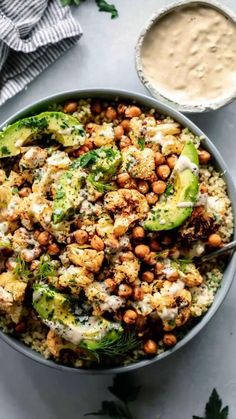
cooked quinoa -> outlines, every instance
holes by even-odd
[[[7,128],[0,136],[0,148],[2,155],[0,161],[0,326],[3,332],[14,336],[47,358],[79,368],[92,368],[128,364],[141,359],[157,355],[175,345],[208,310],[220,285],[224,270],[224,261],[197,266],[195,257],[211,251],[229,242],[233,232],[233,218],[231,204],[223,177],[212,165],[210,153],[203,148],[199,138],[168,116],[158,115],[155,109],[148,109],[133,103],[86,99],[53,106],[47,113],[21,121],[17,126],[19,135],[12,149],[4,142],[8,135]],[[178,201],[181,174],[186,172],[192,181],[186,188],[187,199]],[[197,157],[192,162],[183,155],[189,144]]]

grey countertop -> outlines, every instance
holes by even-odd
[[[235,359],[236,339],[236,283],[234,283],[228,296],[214,318],[198,336],[182,350],[161,362],[131,374],[133,381],[142,384],[141,394],[133,409],[137,419],[155,419],[158,414],[163,419],[191,419],[193,414],[200,415],[212,389],[217,388],[225,403],[230,405],[230,419],[236,419],[236,363]],[[89,0],[73,12],[83,27],[84,34],[78,45],[68,52],[32,83],[26,90],[4,105],[1,109],[0,119],[1,123],[13,113],[26,105],[47,95],[64,90],[89,87],[109,87],[124,88],[135,91],[146,93],[136,74],[134,63],[134,46],[138,35],[145,22],[156,9],[171,2],[162,0],[114,0],[120,12],[120,18],[112,21],[107,14],[97,12],[93,0]],[[55,371],[39,365],[17,353],[0,341],[0,419],[81,419],[86,411],[96,410],[101,400],[108,397],[107,386],[111,383],[112,377],[83,376]],[[236,102],[223,109],[210,114],[190,116],[209,136],[216,145],[227,162],[236,181],[236,166],[235,162],[236,142],[235,126],[236,114]],[[224,0],[224,3],[236,11],[236,0]]]

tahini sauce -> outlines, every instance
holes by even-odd
[[[143,73],[155,88],[164,96],[180,104],[191,105],[206,105],[228,97],[236,91],[236,24],[218,11],[210,7],[197,5],[183,7],[168,13],[155,24],[146,35],[141,50],[141,57]]]

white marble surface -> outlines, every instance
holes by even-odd
[[[236,419],[236,363],[235,359],[236,339],[236,282],[232,288],[223,305],[213,319],[197,338],[180,351],[164,361],[141,370],[132,374],[133,381],[142,384],[142,391],[139,399],[133,408],[137,419],[154,419],[159,413],[162,419],[191,419],[193,414],[201,414],[203,406],[211,391],[216,386],[223,398],[224,402],[230,404],[230,419]],[[32,83],[27,90],[20,94],[1,108],[0,122],[22,107],[49,94],[63,90],[88,87],[108,87],[125,88],[140,92],[145,92],[136,75],[134,64],[134,46],[141,28],[152,13],[158,8],[171,2],[162,0],[114,0],[120,12],[120,18],[113,21],[104,13],[98,14],[93,0],[87,0],[81,7],[73,12],[83,27],[84,35],[78,45],[68,52]],[[107,387],[112,377],[90,377],[58,372],[41,366],[15,352],[4,343],[0,341],[0,419],[82,419],[85,412],[97,409],[100,400],[108,397]],[[232,174],[236,180],[235,147],[236,137],[235,132],[236,102],[221,110],[210,114],[191,116],[209,136],[218,147],[229,166]],[[224,0],[224,3],[236,11],[236,0]]]

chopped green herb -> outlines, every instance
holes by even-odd
[[[165,191],[165,195],[168,196],[173,194],[174,190],[174,188],[172,184],[169,184],[166,189]]]
[[[144,150],[145,146],[145,139],[143,138],[139,138],[138,140],[138,144],[141,150]]]
[[[16,260],[16,265],[13,272],[16,277],[18,277],[23,280],[27,282],[30,278],[32,274],[30,270],[29,269],[28,265],[24,260],[19,257]]]
[[[10,153],[10,151],[6,146],[2,146],[1,149],[1,154],[4,155],[9,155]]]
[[[52,277],[56,276],[56,272],[54,266],[53,266],[50,258],[44,255],[44,256],[41,257],[39,266],[37,267],[36,276],[38,278],[41,280],[44,280],[50,278],[48,277]]]
[[[12,189],[12,193],[13,195],[18,194],[19,191],[18,188],[14,187]]]

